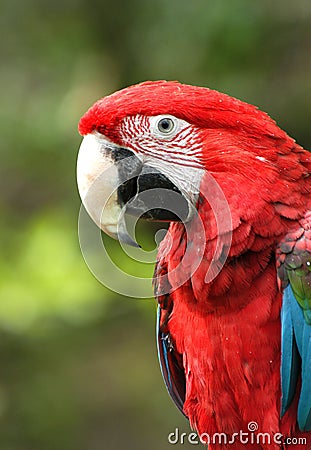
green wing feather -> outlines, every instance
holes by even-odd
[[[282,347],[281,358],[281,380],[282,390],[281,415],[283,416],[291,404],[297,392],[297,384],[300,377],[300,388],[297,412],[297,420],[300,430],[311,431],[311,213],[307,213],[304,219],[299,222],[297,229],[288,233],[280,244],[277,250],[277,261],[278,279],[280,286],[283,290],[283,300],[281,318],[281,343]]]
[[[296,230],[287,234],[285,238],[280,244],[277,253],[278,276],[282,286],[284,289],[290,283],[292,290],[297,301],[302,309],[307,324],[311,325],[311,213],[308,213],[304,219],[300,221],[300,227]]]
[[[303,311],[304,317],[306,321],[310,326],[311,322],[311,254],[308,252],[303,252],[299,254],[296,253],[297,249],[294,249],[293,254],[285,259],[285,268],[287,272],[288,278],[292,288],[295,297]]]

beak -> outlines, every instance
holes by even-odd
[[[96,224],[108,235],[120,241],[137,247],[138,245],[128,233],[125,218],[127,214],[143,219],[161,221],[185,221],[189,220],[193,206],[190,201],[183,195],[175,184],[157,169],[148,165],[133,152],[125,148],[120,147],[108,140],[94,134],[89,134],[83,138],[79,151],[77,163],[77,180],[79,192],[82,202],[88,213]]]

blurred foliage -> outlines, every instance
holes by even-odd
[[[95,450],[128,448],[138,450],[168,450],[167,435],[178,426],[185,432],[189,427],[167,396],[157,363],[153,329],[155,312],[154,300],[130,300],[117,295],[100,285],[89,272],[80,253],[77,234],[77,219],[80,205],[75,183],[75,161],[80,139],[76,130],[79,117],[96,99],[126,85],[148,79],[177,79],[184,82],[212,87],[257,105],[267,112],[303,146],[311,148],[311,8],[309,0],[246,1],[170,0],[95,1],[77,0],[12,0],[1,5],[0,23],[1,35],[0,45],[1,59],[0,84],[1,93],[0,236],[0,450]],[[108,243],[114,247],[118,259],[118,244]],[[150,265],[146,265],[145,274],[150,275]]]

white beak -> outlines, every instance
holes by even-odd
[[[138,246],[128,234],[125,222],[123,209],[118,202],[118,187],[123,183],[119,179],[118,168],[110,153],[115,146],[110,142],[93,134],[89,134],[83,138],[79,151],[77,163],[77,181],[79,193],[83,204],[86,210],[95,223],[107,234],[114,238],[129,244]]]

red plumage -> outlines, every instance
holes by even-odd
[[[300,432],[296,424],[297,396],[283,418],[280,418],[281,400],[280,371],[280,313],[282,297],[277,284],[275,254],[276,246],[288,232],[293,232],[311,206],[311,188],[310,184],[311,160],[310,154],[298,145],[265,114],[252,106],[212,90],[169,82],[162,81],[143,83],[116,93],[97,102],[80,120],[79,131],[84,135],[96,130],[118,144],[132,146],[120,131],[123,118],[139,115],[150,116],[167,113],[186,121],[197,128],[196,139],[202,143],[202,150],[199,156],[202,166],[214,179],[224,194],[230,208],[232,240],[227,259],[219,274],[209,284],[204,281],[213,259],[219,232],[215,214],[205,197],[211,195],[208,176],[203,176],[200,188],[201,194],[197,204],[198,215],[204,225],[206,238],[204,255],[195,271],[194,267],[197,261],[196,250],[200,246],[197,219],[192,220],[186,232],[183,223],[170,224],[169,234],[160,245],[155,278],[167,273],[171,292],[167,295],[161,295],[161,286],[156,282],[159,302],[163,311],[161,326],[170,333],[176,353],[182,358],[186,381],[186,394],[184,410],[192,426],[200,433],[224,433],[231,435],[239,430],[248,431],[248,424],[255,420],[261,433],[281,433],[285,436],[308,436],[310,442],[310,434]],[[280,449],[279,444],[263,445],[245,444],[244,449]],[[210,449],[222,448],[241,449],[241,443],[228,446],[210,445]],[[192,247],[188,259],[184,261],[185,249],[190,242]],[[187,281],[180,286],[181,271],[183,276],[188,273]],[[308,447],[296,445],[295,449]]]

